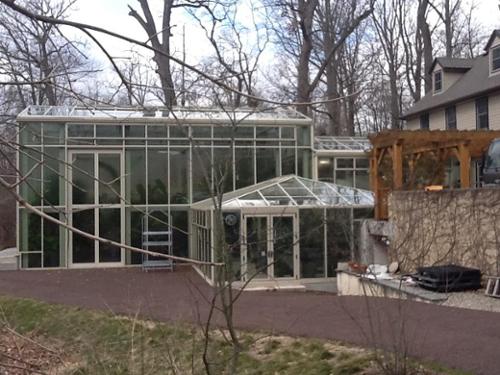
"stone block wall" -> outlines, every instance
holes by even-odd
[[[389,219],[393,227],[393,235],[389,248],[389,260],[397,260],[404,271],[413,272],[417,267],[444,264],[455,264],[479,268],[484,275],[500,276],[500,188],[481,188],[477,189],[451,190],[436,192],[412,191],[394,191],[389,198]]]

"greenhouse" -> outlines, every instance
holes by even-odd
[[[291,109],[245,109],[223,110],[182,108],[173,110],[102,107],[98,108],[30,106],[18,115],[18,167],[23,178],[18,187],[19,194],[35,208],[75,228],[100,237],[140,248],[152,243],[162,243],[166,248],[153,250],[186,257],[189,252],[189,205],[210,197],[211,187],[218,183],[220,170],[224,169],[225,175],[223,190],[229,192],[289,173],[311,178],[313,145],[311,120]],[[85,267],[118,267],[144,263],[141,255],[73,233],[19,206],[17,245],[21,255],[20,268]],[[144,233],[165,234],[160,241],[145,240]]]
[[[213,188],[222,189],[227,242],[230,246],[236,279],[243,282],[253,274],[260,280],[300,280],[334,277],[337,261],[349,259],[357,248],[357,229],[361,220],[371,216],[373,202],[372,193],[355,187],[365,183],[366,169],[362,163],[366,156],[363,140],[322,138],[320,148],[315,151],[312,120],[290,109],[237,109],[230,111],[184,108],[168,111],[159,109],[56,107],[31,106],[18,115],[18,167],[23,178],[19,181],[18,192],[28,204],[72,227],[99,237],[139,248],[203,260],[212,260]],[[118,267],[151,264],[141,254],[74,233],[18,205],[18,244],[21,268],[55,268]],[[209,268],[198,270],[209,280],[213,279]],[[332,173],[322,174],[328,165],[335,165]],[[324,158],[331,158],[333,164],[324,164]]]
[[[368,191],[300,177],[293,175],[288,175],[271,179],[224,195],[221,204],[224,221],[226,242],[231,255],[235,284],[251,281],[255,283],[269,281],[291,281],[335,277],[338,262],[352,259],[357,247],[357,241],[361,220],[372,217],[373,195]],[[207,199],[191,205],[191,248],[190,256],[195,259],[206,261],[214,261],[213,226],[215,203],[213,199]],[[202,266],[197,269],[209,282],[213,282],[213,268],[209,266]]]

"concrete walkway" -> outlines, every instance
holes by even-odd
[[[405,320],[405,341],[412,356],[438,362],[444,365],[470,371],[474,374],[500,374],[500,314],[496,313],[453,308],[414,302],[402,302],[386,299],[369,299],[361,297],[339,297],[334,295],[299,292],[245,292],[237,302],[235,318],[238,328],[268,331],[295,336],[314,337],[341,341],[364,346],[371,346],[375,343],[393,347],[397,337],[398,322]],[[144,273],[139,268],[129,269],[31,271],[6,271],[0,273],[0,294],[38,299],[44,301],[111,311],[124,314],[134,314],[138,312],[144,317],[166,321],[182,321],[196,323],[206,317],[208,309],[206,298],[210,296],[211,290],[195,272],[188,268],[180,268],[174,272],[164,271]]]

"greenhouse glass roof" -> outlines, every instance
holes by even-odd
[[[223,195],[223,208],[265,207],[280,206],[313,207],[370,207],[374,205],[374,198],[372,192],[351,187],[342,186],[330,183],[308,179],[292,175],[288,175],[274,178],[252,186],[246,187]],[[191,205],[193,209],[210,209],[214,207],[213,200],[210,198]]]
[[[342,137],[320,136],[316,136],[315,139],[315,149],[321,151],[367,151],[371,149],[371,144],[368,138],[358,137]]]
[[[224,109],[210,108],[197,108],[181,107],[170,110],[158,107],[131,108],[104,106],[92,108],[91,107],[69,106],[43,106],[31,105],[24,110],[19,114],[18,119],[24,121],[36,119],[45,120],[49,119],[74,121],[77,120],[86,120],[101,121],[105,120],[126,121],[174,121],[255,121],[264,122],[289,121],[310,123],[311,119],[298,112],[291,108],[238,108],[232,109],[228,108]]]

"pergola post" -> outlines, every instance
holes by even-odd
[[[378,163],[379,149],[374,146],[370,160],[370,184],[371,188],[375,195],[375,218],[379,219],[380,213],[379,207],[380,205],[380,199],[379,194],[380,196],[379,188],[380,188],[378,172]]]
[[[403,188],[403,146],[401,141],[397,140],[392,147],[392,154],[393,176],[393,188],[397,190]]]
[[[460,178],[461,188],[470,188],[470,166],[471,158],[469,150],[465,143],[458,144],[458,153],[460,165]]]

